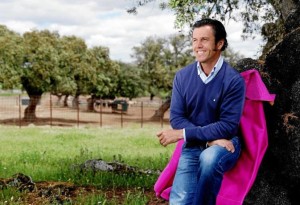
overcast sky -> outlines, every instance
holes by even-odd
[[[175,17],[172,12],[159,10],[157,2],[162,0],[157,0],[156,3],[150,3],[146,6],[139,8],[137,15],[127,14],[126,9],[132,7],[134,0],[0,0],[0,24],[6,25],[10,29],[21,34],[32,29],[58,31],[60,35],[75,35],[84,39],[89,47],[96,46],[105,46],[109,48],[111,59],[126,62],[132,62],[130,55],[133,54],[132,48],[139,45],[149,36],[165,37],[180,32],[174,28],[174,21]],[[241,41],[241,34],[242,28],[241,24],[235,22],[231,22],[225,25],[228,35],[229,46],[232,47],[235,52],[239,52],[246,57],[257,58],[262,43],[260,36],[253,40],[249,39],[245,41]]]

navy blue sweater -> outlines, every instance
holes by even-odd
[[[215,77],[208,83],[204,84],[197,72],[197,62],[191,64],[177,72],[174,79],[173,84],[170,113],[170,122],[173,129],[181,129],[185,128],[186,142],[192,142],[209,141],[224,138],[229,139],[237,134],[244,103],[245,95],[245,84],[243,79],[239,73],[224,61],[221,69]]]

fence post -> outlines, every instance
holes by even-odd
[[[50,92],[50,126],[52,129],[52,95]]]
[[[100,127],[102,127],[102,100],[100,97]]]
[[[123,108],[122,106],[121,113],[121,128],[123,128]],[[121,103],[121,105],[122,105],[122,104]]]
[[[21,128],[21,94],[19,94],[19,103],[18,101],[19,107],[19,128]]]
[[[141,103],[141,128],[143,128],[143,100]]]
[[[78,103],[77,101],[77,127],[79,127],[79,100],[77,98]]]
[[[163,114],[160,119],[161,123],[161,128],[163,128]],[[163,104],[163,99],[161,102],[161,108]]]

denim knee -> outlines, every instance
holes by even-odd
[[[212,171],[219,170],[219,151],[218,153],[216,149],[205,149],[201,154],[199,160],[199,171],[203,174],[201,175],[205,174],[203,172],[210,174],[214,172]]]

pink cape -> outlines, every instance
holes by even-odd
[[[246,86],[246,96],[244,108],[240,124],[240,127],[244,143],[240,158],[234,168],[225,173],[219,193],[217,197],[217,205],[242,205],[245,197],[251,188],[257,175],[258,170],[268,145],[267,127],[266,126],[265,117],[263,107],[263,101],[268,101],[273,103],[275,99],[275,95],[269,93],[257,70],[249,70],[241,73],[241,75],[244,78]],[[180,140],[177,144],[172,156],[169,162],[159,177],[154,186],[154,190],[157,196],[169,200],[170,191],[178,164],[179,157],[180,157],[183,140]]]

